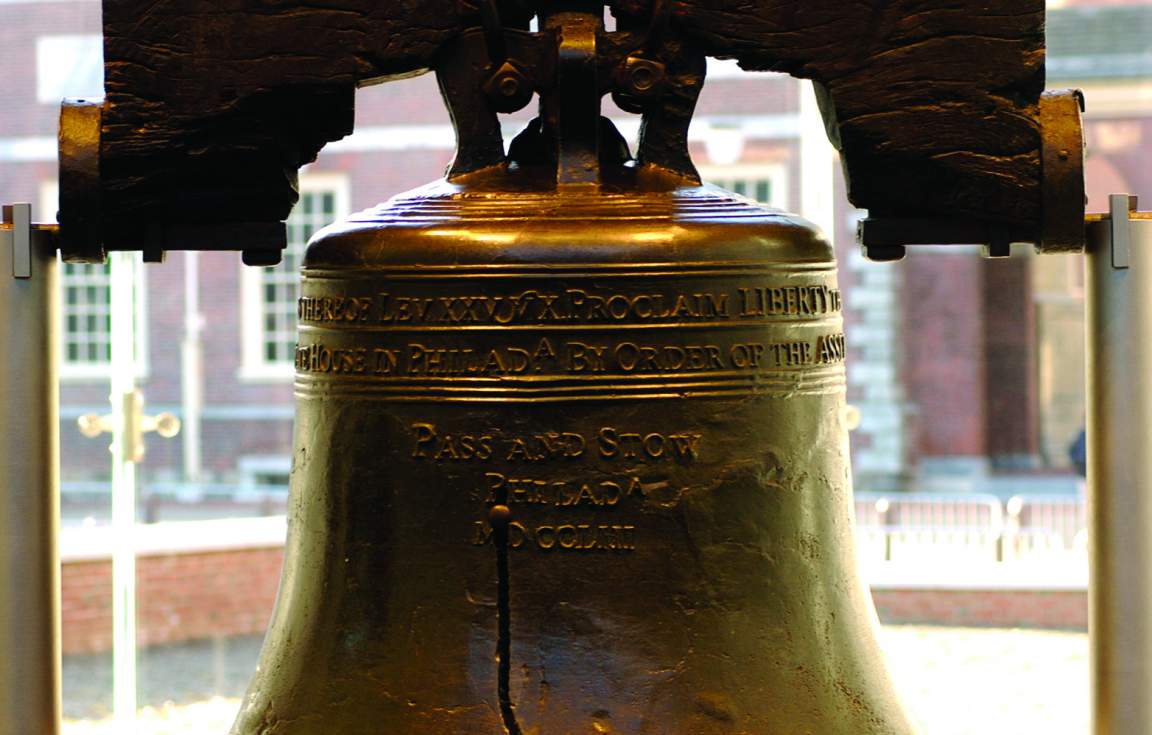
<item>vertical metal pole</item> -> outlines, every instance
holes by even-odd
[[[1147,466],[1152,454],[1152,215],[1129,212],[1129,196],[1112,196],[1110,217],[1089,221],[1087,231],[1087,404],[1088,476],[1090,515],[1090,625],[1093,734],[1098,735],[1147,735],[1152,732],[1152,475]]]
[[[136,567],[135,552],[136,498],[136,463],[141,450],[136,422],[140,421],[139,398],[136,393],[135,322],[136,252],[111,253],[111,399],[113,408],[112,475],[112,522],[115,539],[113,551],[113,684],[114,715],[119,733],[135,732],[137,703],[136,630]]]
[[[58,494],[59,433],[58,420],[56,255],[47,238],[29,226],[29,205],[15,205],[7,212],[5,237],[0,237],[0,369],[3,379],[0,400],[0,734],[55,735],[60,732],[60,586],[58,544],[59,503]]]
[[[800,214],[820,228],[831,242],[835,242],[839,232],[835,216],[835,150],[829,140],[817,100],[815,86],[810,81],[801,81],[799,110],[800,132],[801,192]]]
[[[203,377],[202,338],[204,319],[199,306],[199,252],[187,250],[184,254],[184,280],[185,312],[184,335],[181,352],[182,374],[182,433],[184,478],[186,482],[199,482],[201,478],[202,463],[201,446],[201,415],[203,407]]]

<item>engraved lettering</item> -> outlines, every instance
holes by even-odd
[[[524,525],[514,521],[509,524],[508,531],[508,546],[512,549],[518,549],[524,546],[528,538],[528,532]]]
[[[510,372],[514,374],[526,372],[531,364],[531,358],[527,350],[520,348],[510,347],[505,351],[507,352],[506,359]]]
[[[366,372],[367,366],[367,350],[363,348],[344,349],[340,348],[330,348],[320,344],[303,345],[297,345],[295,349],[294,364],[296,369],[305,372],[344,374],[362,374]]]
[[[817,337],[817,361],[822,364],[831,364],[843,362],[845,358],[845,339],[843,334],[834,334]]]
[[[737,289],[738,316],[746,318],[751,317],[778,316],[801,316],[831,314],[839,312],[841,308],[840,291],[823,285],[768,287],[742,287]]]
[[[483,376],[520,374],[527,371],[531,363],[523,349],[502,347],[485,349],[432,347],[417,343],[409,343],[407,347],[407,374],[429,376],[479,375]]]
[[[507,455],[506,459],[510,461],[519,460],[531,461],[534,457],[529,452],[526,441],[522,438],[517,437],[513,439]]]
[[[665,444],[665,438],[659,434],[653,433],[645,436],[643,440],[643,447],[645,452],[652,458],[659,458],[664,454]]]
[[[812,364],[812,346],[810,342],[793,341],[768,345],[768,353],[770,357],[770,365],[777,367],[792,367]]]
[[[701,316],[711,318],[725,318],[729,316],[728,307],[729,294],[724,294],[706,293],[700,295],[701,299]]]
[[[566,368],[572,372],[602,372],[606,369],[604,355],[606,350],[605,346],[590,345],[579,342],[571,342],[566,344]]]
[[[758,343],[739,343],[732,346],[729,350],[729,357],[733,366],[739,368],[758,368],[761,364],[762,356],[765,350],[765,345]]]
[[[474,531],[472,544],[476,546],[483,546],[489,544],[493,533],[493,529],[489,523],[482,521],[476,521],[473,523]]]
[[[570,524],[565,524],[556,528],[557,541],[560,548],[565,549],[571,549],[575,548],[577,542],[576,527]]]
[[[399,373],[400,350],[396,349],[378,348],[373,348],[374,362],[374,373],[378,375],[395,375]]]
[[[529,531],[522,523],[514,521],[508,525],[508,548],[517,549],[524,547],[529,539]],[[473,521],[473,534],[471,542],[473,546],[485,546],[492,542],[493,530],[490,524],[484,521]]]
[[[536,529],[536,541],[539,548],[543,550],[549,550],[555,547],[556,543],[556,535],[555,528],[551,526],[541,526]]]
[[[535,547],[541,551],[572,552],[609,551],[626,552],[635,550],[635,525],[618,524],[570,523],[555,525],[541,525],[529,532],[525,529],[525,537],[530,535],[533,539]],[[488,542],[486,540],[477,545]]]
[[[531,477],[510,477],[500,472],[488,472],[483,474],[483,487],[479,494],[486,503],[495,503],[498,497],[505,498],[507,503],[515,505],[540,505],[561,508],[583,507],[604,508],[616,507],[624,495],[622,481],[610,480],[555,480]],[[632,487],[640,488],[639,496],[643,498],[645,485],[638,477],[629,477],[629,494],[633,494]]]
[[[411,457],[421,459],[430,459],[435,461],[456,460],[486,460],[492,457],[494,436],[486,434],[440,434],[434,424],[426,423],[415,423],[410,426],[415,438]]]
[[[682,459],[690,461],[695,460],[698,456],[700,442],[703,434],[695,433],[671,434],[669,438],[673,445],[675,453]]]
[[[300,321],[317,323],[328,322],[348,322],[367,321],[373,304],[372,297],[301,297],[298,301],[297,317]]]
[[[646,290],[638,293],[596,289],[572,288],[559,291],[528,289],[506,294],[464,294],[414,295],[382,291],[373,296],[324,295],[300,297],[297,312],[302,323],[355,323],[373,320],[387,324],[471,325],[614,323],[683,322],[778,316],[815,316],[839,312],[841,304],[839,291],[822,284],[777,286],[748,284],[728,290],[674,291]]]
[[[555,350],[548,339],[542,338],[532,356],[535,361],[550,360],[554,360],[557,354]],[[537,368],[539,371],[539,364]]]
[[[728,369],[753,370],[835,364],[844,361],[845,347],[842,334],[817,336],[813,341],[802,340],[765,344],[752,342],[723,345],[693,344],[688,345],[621,342],[607,345],[565,341],[560,347],[562,357],[558,357],[557,348],[546,338],[540,339],[534,348],[504,345],[485,347],[450,347],[410,343],[403,347],[333,347],[320,343],[296,345],[294,367],[301,372],[312,373],[428,377],[435,378],[462,376],[486,377],[519,376],[534,373],[546,375],[573,374],[650,374],[703,373]]]
[[[597,445],[600,457],[607,459],[633,459],[639,457],[647,461],[658,461],[662,459],[674,460],[680,462],[692,462],[698,458],[702,434],[687,432],[672,434],[649,433],[645,435],[637,433],[620,432],[615,427],[602,427],[597,434]]]
[[[656,345],[622,342],[613,347],[612,358],[615,365],[623,373],[654,372],[700,371],[725,368],[722,350],[716,345]]]

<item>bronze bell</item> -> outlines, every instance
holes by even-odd
[[[627,44],[602,30],[593,14],[570,12],[543,17],[544,34],[510,34],[509,47],[531,59],[536,37],[553,44],[554,82],[528,79],[542,95],[541,117],[513,143],[509,163],[484,158],[499,142],[471,139],[495,113],[470,106],[485,88],[449,57],[438,73],[462,137],[451,176],[324,230],[310,245],[304,267],[296,366],[297,405],[288,543],[279,597],[257,672],[232,732],[245,735],[536,735],[639,734],[850,735],[911,733],[874,639],[875,611],[856,574],[845,409],[844,337],[832,247],[811,224],[713,187],[699,185],[687,157],[685,132],[704,62],[678,46],[661,58],[667,99],[647,111],[639,161],[628,161],[612,125],[599,117],[595,63],[597,45],[627,55]],[[486,42],[480,34],[460,41],[459,58]]]

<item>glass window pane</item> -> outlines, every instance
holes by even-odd
[[[294,353],[299,270],[306,244],[313,234],[336,218],[338,205],[337,193],[333,190],[304,191],[286,223],[288,244],[279,265],[262,270],[260,276],[262,283],[262,314],[259,322],[263,331],[261,352],[265,362],[284,364],[290,362]]]
[[[759,202],[768,203],[771,198],[771,194],[770,181],[766,179],[759,179],[756,183],[756,190],[755,197]]]

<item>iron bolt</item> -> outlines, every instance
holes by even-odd
[[[615,87],[613,97],[620,108],[630,112],[642,112],[644,108],[660,97],[663,93],[666,79],[666,68],[662,63],[631,54],[617,68],[614,75]]]
[[[492,74],[482,88],[496,112],[510,113],[520,110],[530,102],[534,91],[531,83],[514,63],[506,61]]]

